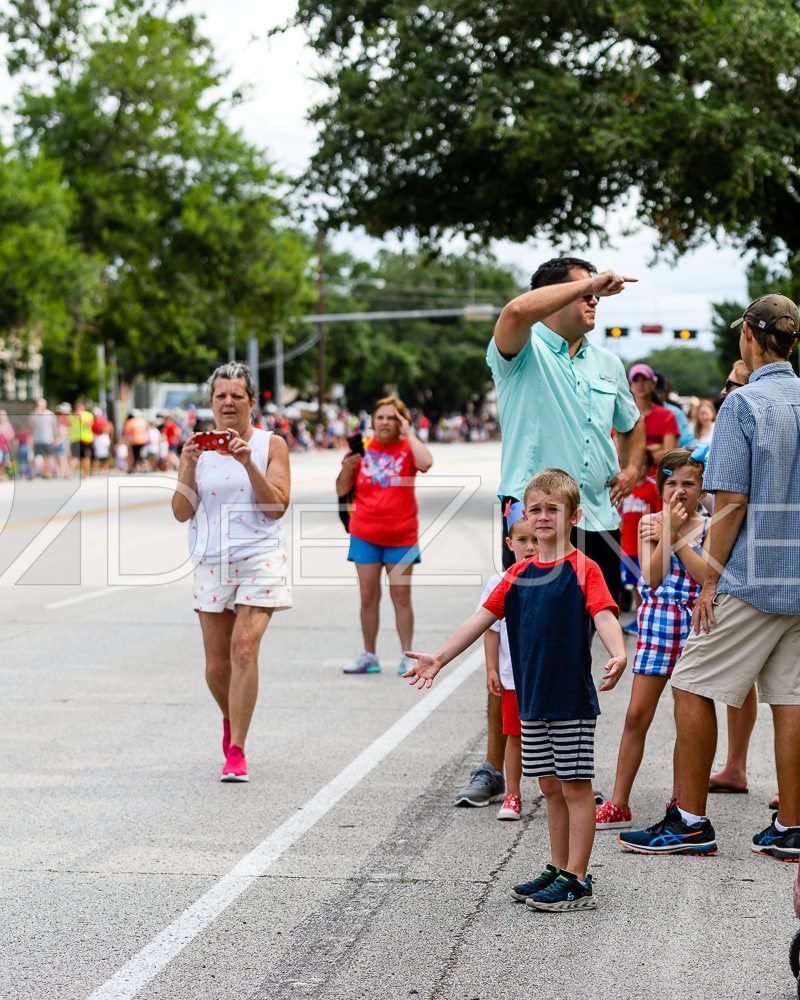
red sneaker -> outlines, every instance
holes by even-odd
[[[497,820],[521,820],[521,801],[520,797],[512,793],[506,795],[502,805],[497,814]]]
[[[242,750],[234,744],[230,747],[220,780],[224,782],[249,782],[246,760]]]
[[[606,801],[596,810],[596,830],[628,828],[632,826],[632,814],[630,808],[622,809],[610,801]]]

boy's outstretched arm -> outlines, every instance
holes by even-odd
[[[402,676],[410,678],[410,684],[423,688],[429,688],[440,669],[465,650],[481,636],[497,619],[491,612],[481,607],[476,613],[462,623],[438,651],[431,655],[406,651],[406,655],[415,660],[415,665],[409,668]]]
[[[627,658],[623,633],[616,616],[610,609],[603,609],[594,616],[594,623],[598,634],[610,657],[603,669],[603,683],[599,686],[600,691],[610,690],[615,686],[625,670],[627,663]]]

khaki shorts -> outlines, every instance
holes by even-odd
[[[287,556],[284,546],[278,546],[259,556],[247,559],[222,563],[201,563],[195,566],[193,581],[193,610],[216,613],[235,609],[236,605],[249,605],[280,610],[292,607],[292,593],[287,577]]]
[[[691,632],[672,676],[672,687],[740,708],[753,683],[757,681],[759,700],[772,705],[800,705],[800,615],[782,615],[764,612],[729,594],[717,594],[713,603],[716,625],[709,634]]]

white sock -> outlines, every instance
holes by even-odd
[[[774,822],[775,829],[779,832],[785,832],[790,828],[785,826],[778,821],[776,816],[776,819],[772,822]]]
[[[705,816],[699,816],[688,812],[678,806],[679,813],[686,824],[691,825],[702,822],[708,818]]]

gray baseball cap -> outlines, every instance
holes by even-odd
[[[800,329],[800,316],[797,305],[789,298],[781,294],[769,293],[758,298],[749,304],[742,317],[731,324],[731,329],[738,326],[745,320],[751,328],[770,332],[777,320],[785,317],[791,319],[796,334]]]

